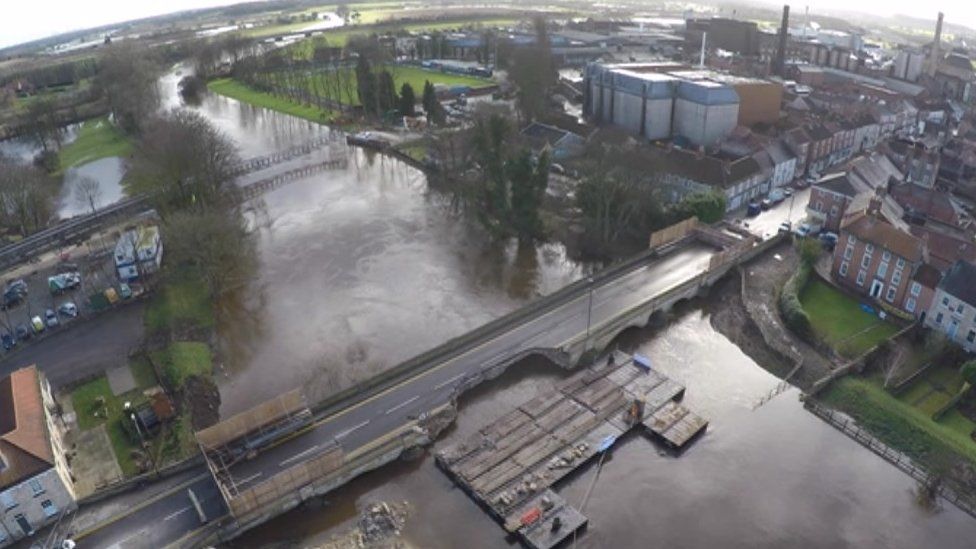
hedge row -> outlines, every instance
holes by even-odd
[[[799,297],[800,293],[807,283],[811,272],[811,266],[802,262],[798,269],[787,281],[782,289],[778,303],[780,313],[787,327],[798,335],[806,339],[812,335],[812,328],[810,320],[802,305]]]

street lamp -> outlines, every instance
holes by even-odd
[[[584,344],[584,351],[588,350],[589,344],[592,310],[593,290],[594,280],[591,276],[587,278],[588,292],[588,300],[587,317],[586,334]]]

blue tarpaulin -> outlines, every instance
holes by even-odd
[[[650,359],[642,355],[638,354],[633,354],[633,362],[635,365],[648,371],[652,370],[652,365]]]
[[[860,307],[863,311],[869,314],[873,315],[875,314],[875,310],[870,306],[866,304],[861,304]]]
[[[598,452],[606,452],[615,442],[617,438],[613,435],[609,435],[603,439],[600,444],[598,448]]]

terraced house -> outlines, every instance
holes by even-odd
[[[929,310],[925,323],[928,327],[943,333],[950,339],[970,352],[976,351],[976,266],[968,262],[960,260],[951,267],[937,287],[934,300]]]
[[[19,540],[30,536],[43,527],[56,521],[63,512],[73,509],[76,504],[72,481],[62,445],[62,431],[55,419],[55,405],[48,382],[34,365],[17,371],[0,380],[0,547],[5,547]]]

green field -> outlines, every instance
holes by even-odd
[[[82,123],[75,140],[61,149],[59,156],[61,170],[85,164],[102,158],[128,155],[132,149],[132,143],[105,117],[89,120]]]
[[[809,317],[816,335],[843,356],[849,358],[857,357],[898,332],[898,327],[862,310],[859,302],[843,294],[819,279],[812,279],[800,294],[800,301]]]
[[[963,387],[964,381],[958,369],[952,366],[940,364],[932,367],[928,370],[907,389],[898,396],[898,400],[914,407],[930,416],[947,404]]]
[[[152,361],[156,363],[169,383],[170,387],[177,389],[182,388],[187,379],[193,376],[210,377],[213,372],[212,355],[209,347],[206,343],[196,342],[183,342],[177,341],[160,350],[151,353]]]
[[[312,106],[303,105],[253,89],[244,84],[229,78],[214,80],[208,83],[208,89],[213,92],[252,105],[269,109],[312,121],[322,123],[329,122],[334,117],[334,113]]]
[[[954,409],[937,423],[924,411],[894,397],[882,388],[877,379],[848,376],[833,383],[823,396],[823,400],[831,406],[847,413],[853,417],[863,426],[890,445],[916,458],[939,459],[950,451],[976,463],[976,443],[969,437],[976,425]]]
[[[214,322],[213,310],[208,290],[203,282],[190,271],[179,271],[168,275],[162,288],[154,294],[145,314],[145,323],[150,334],[170,330],[178,330],[185,327],[197,327],[208,328],[213,326]]]
[[[418,103],[422,98],[422,93],[426,81],[436,84],[451,86],[461,85],[476,88],[486,87],[493,84],[491,80],[470,76],[447,73],[410,66],[391,65],[386,67],[393,77],[397,94],[404,83],[408,83],[414,90]],[[343,90],[338,100],[344,104],[356,106],[360,104],[358,97],[358,89],[353,69],[340,69],[347,73],[343,76],[351,83],[348,96]],[[330,72],[323,71],[314,76],[318,81],[319,89],[327,89],[325,82],[335,76]],[[315,89],[310,82],[309,87]]]

